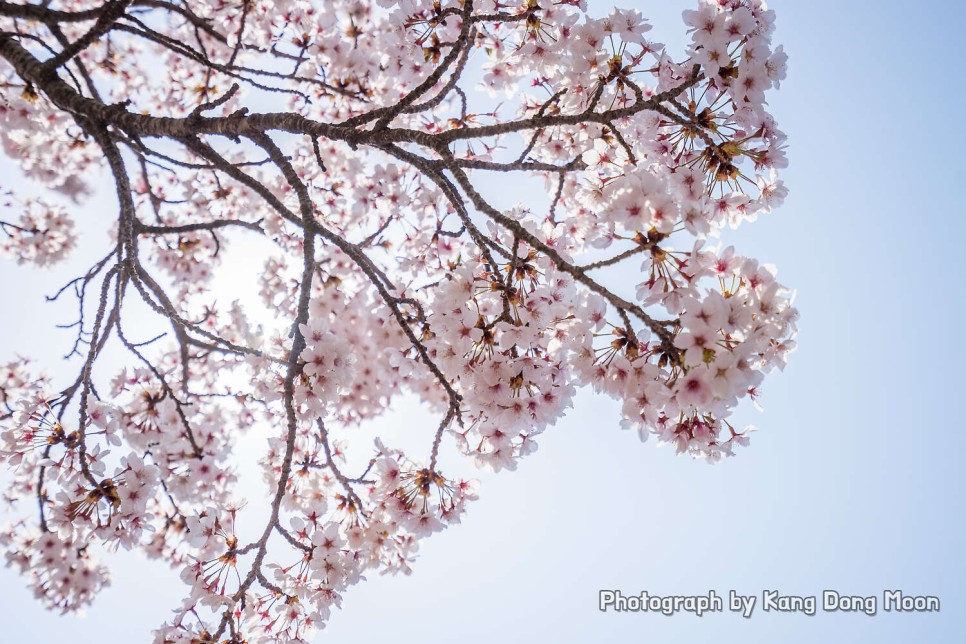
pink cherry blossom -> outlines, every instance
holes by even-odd
[[[547,2],[371,0],[150,3],[61,1],[53,4],[0,4],[0,147],[34,184],[0,195],[0,255],[30,267],[90,259],[54,298],[75,303],[78,318],[64,328],[72,360],[50,367],[50,377],[19,355],[0,368],[0,459],[9,469],[10,524],[0,532],[7,559],[48,608],[81,611],[108,582],[109,555],[119,548],[138,550],[175,568],[185,586],[184,597],[154,634],[155,642],[308,642],[364,578],[411,572],[424,538],[460,522],[478,493],[473,467],[510,471],[536,452],[584,388],[617,400],[621,412],[610,423],[714,464],[748,444],[750,428],[737,431],[728,419],[744,398],[758,399],[765,376],[793,352],[797,310],[773,268],[714,241],[725,227],[738,228],[777,208],[784,198],[785,137],[767,108],[768,93],[786,77],[786,55],[771,43],[775,17],[762,0],[701,0],[684,17],[687,51],[677,53],[650,39],[651,25],[639,11],[617,9],[598,19],[578,0]],[[114,192],[116,210],[96,213],[111,233],[78,235],[77,216],[100,187]],[[433,419],[372,439],[359,426],[400,422],[394,412],[415,402]],[[265,496],[240,499],[238,481],[254,470],[265,485]],[[229,282],[250,297],[225,297],[218,286]],[[162,335],[148,333],[138,314],[160,323]],[[520,204],[504,205],[511,186],[520,186]]]

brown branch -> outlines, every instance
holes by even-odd
[[[110,30],[116,21],[120,19],[132,0],[108,0],[100,10],[94,25],[81,37],[63,49],[63,51],[45,63],[44,65],[46,73],[52,73],[58,68],[81,52]]]

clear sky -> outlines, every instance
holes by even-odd
[[[780,281],[798,289],[799,347],[785,372],[766,379],[763,413],[742,408],[738,419],[760,426],[749,449],[712,468],[620,431],[616,404],[584,394],[566,420],[545,434],[539,451],[522,462],[519,471],[483,476],[483,491],[462,525],[426,540],[412,577],[374,577],[351,590],[320,640],[348,644],[376,642],[705,642],[962,642],[966,571],[961,400],[964,384],[962,247],[966,177],[962,115],[961,25],[966,24],[966,5],[956,2],[863,2],[773,0],[778,16],[777,38],[790,56],[788,79],[769,97],[773,112],[789,137],[788,201],[781,209],[744,228],[733,238],[740,251],[778,265]],[[4,641],[142,642],[180,597],[180,582],[162,567],[122,554],[114,563],[114,581],[82,619],[47,616],[9,569],[0,571]],[[819,594],[825,589],[881,598],[884,588],[941,597],[940,613],[825,614],[808,616],[755,612],[749,620],[728,612],[703,616],[601,613],[596,606],[600,588],[657,594],[747,593]],[[0,318],[1,358],[20,351],[53,361],[70,340],[41,335],[55,310],[39,301],[66,273],[36,275],[2,264],[3,287],[17,303]],[[682,1],[629,1],[653,18],[657,40],[680,42]],[[404,428],[419,420],[403,414],[385,421]]]

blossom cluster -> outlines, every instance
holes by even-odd
[[[556,422],[571,405],[576,390],[565,339],[584,325],[575,321],[574,306],[578,292],[569,276],[557,273],[549,260],[520,243],[516,254],[494,273],[478,262],[466,262],[444,280],[433,302],[432,338],[428,343],[442,367],[456,379],[471,421],[465,428],[451,430],[461,451],[496,469],[515,468],[517,458],[536,449],[535,437]],[[510,290],[505,307],[502,290]]]
[[[78,613],[92,601],[95,595],[110,583],[107,568],[99,563],[81,541],[71,538],[64,538],[53,532],[37,533],[36,529],[21,523],[17,523],[0,532],[0,541],[6,548],[6,562],[8,566],[15,567],[28,579],[35,596],[48,608],[65,613]]]
[[[64,260],[76,244],[73,219],[69,217],[63,208],[40,199],[18,201],[8,192],[0,206],[7,212],[19,211],[19,217],[14,221],[0,221],[0,230],[4,234],[0,241],[0,255],[16,260],[20,264],[30,264],[40,267],[46,267]]]

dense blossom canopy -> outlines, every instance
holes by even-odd
[[[116,191],[116,220],[99,259],[57,294],[78,301],[72,376],[45,377],[23,358],[0,371],[0,396],[6,417],[0,452],[12,478],[4,493],[20,517],[0,533],[10,564],[20,569],[42,602],[61,611],[81,610],[108,581],[105,552],[134,548],[171,563],[188,587],[183,602],[155,633],[155,642],[301,642],[323,625],[348,588],[370,571],[407,572],[421,538],[457,521],[477,492],[464,458],[492,469],[514,468],[587,386],[620,401],[622,425],[713,463],[748,443],[747,430],[731,426],[728,415],[792,349],[796,312],[772,268],[707,240],[773,209],[783,198],[784,137],[766,110],[765,94],[784,78],[785,56],[770,40],[775,16],[761,0],[702,0],[683,16],[691,47],[676,56],[647,37],[650,26],[637,11],[619,10],[594,18],[582,0],[200,0],[63,0],[28,5],[0,0],[0,143],[25,174],[48,190],[44,198],[3,191],[0,251],[15,261],[44,267],[64,259],[76,244],[73,215],[102,169]],[[245,235],[262,239],[261,310],[220,301],[211,285],[227,247]],[[352,437],[358,425],[390,412],[405,394],[438,415],[418,451]],[[270,494],[241,508],[232,453],[238,439],[259,426],[271,436],[260,462]],[[126,321],[125,308],[145,305],[169,332],[150,339]],[[525,201],[507,208],[493,191],[511,174],[532,185]],[[107,374],[99,357],[112,348],[127,356],[124,370]]]

